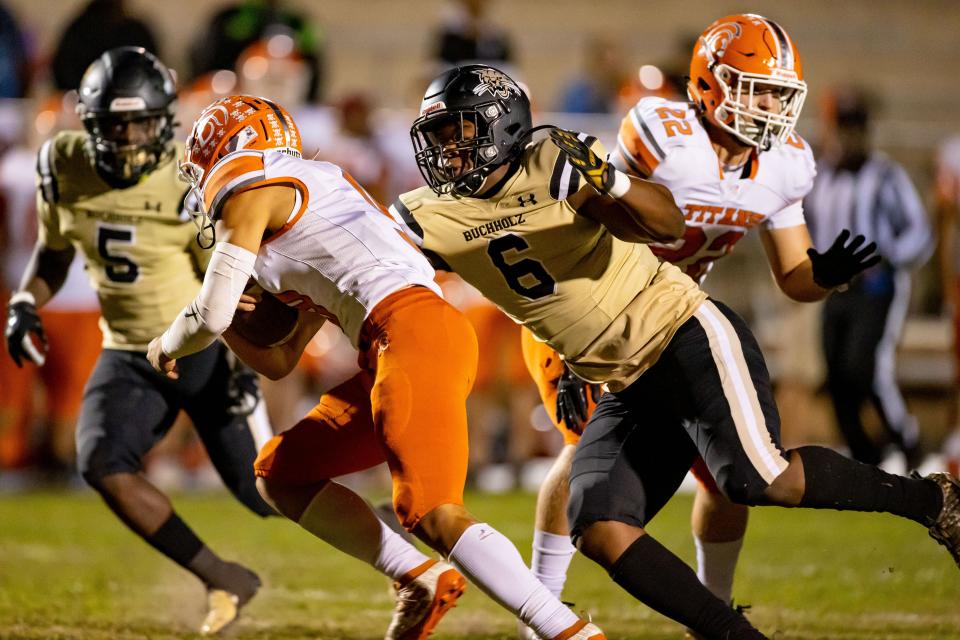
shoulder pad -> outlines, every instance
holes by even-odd
[[[88,135],[82,131],[61,131],[42,145],[38,153],[36,166],[38,187],[45,202],[52,203],[72,203],[76,198],[93,193],[97,193],[109,188],[97,174],[92,155],[88,150]]]
[[[427,186],[402,194],[388,207],[388,212],[395,221],[400,224],[407,236],[421,247],[424,237],[423,229],[411,211],[418,209],[422,206],[421,196],[423,191],[428,190]]]
[[[266,179],[264,156],[263,152],[255,150],[246,150],[234,152],[220,160],[211,168],[202,188],[202,201],[209,216],[215,220],[219,217],[219,208],[229,195],[245,190],[255,183],[260,182]]]
[[[388,213],[400,226],[404,235],[418,247],[430,263],[433,268],[441,271],[454,272],[453,268],[436,252],[424,246],[425,233],[421,221],[414,216],[413,211],[418,211],[421,216],[428,213],[429,203],[437,197],[429,187],[422,187],[400,195],[388,209]]]
[[[804,198],[812,188],[816,174],[816,164],[809,143],[798,134],[794,132],[784,143],[767,153],[773,153],[780,164],[778,168],[779,179],[774,181],[779,183],[782,189],[784,198],[791,202]],[[764,159],[762,154],[760,160],[762,169]]]
[[[687,102],[671,101],[652,96],[641,99],[623,118],[618,135],[618,150],[619,162],[624,168],[648,178],[668,156],[673,148],[689,145],[692,140],[701,143],[706,136],[693,105]]]

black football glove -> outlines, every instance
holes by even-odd
[[[856,235],[849,244],[845,244],[851,235],[849,230],[844,229],[835,240],[829,249],[822,254],[811,248],[806,251],[811,261],[813,278],[816,284],[825,289],[832,289],[847,283],[858,274],[880,262],[881,257],[875,253],[877,247],[874,241],[860,249],[865,239],[863,235]]]
[[[551,140],[566,156],[571,165],[581,173],[589,184],[602,193],[608,192],[613,185],[615,174],[614,168],[604,159],[598,156],[582,141],[571,132],[553,127],[550,131]]]
[[[588,417],[589,409],[587,392],[595,403],[600,398],[600,385],[588,383],[573,374],[569,369],[565,368],[564,372],[558,380],[557,395],[556,418],[558,422],[562,422],[574,433],[581,434]]]
[[[257,373],[232,352],[227,350],[227,359],[230,366],[230,376],[228,380],[227,396],[229,404],[228,411],[233,416],[244,417],[253,413],[261,399],[259,380]]]
[[[18,300],[7,305],[7,320],[5,328],[5,337],[8,352],[18,367],[22,367],[22,360],[30,361],[39,366],[43,365],[47,348],[47,341],[41,322],[34,304],[26,300]],[[37,337],[39,344],[32,339],[31,334]]]

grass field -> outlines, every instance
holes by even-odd
[[[779,638],[960,639],[960,575],[945,550],[936,545],[919,526],[887,516],[767,509],[754,511],[734,593],[738,600],[753,604],[749,616],[769,636]],[[188,639],[202,617],[203,595],[200,585],[185,572],[160,557],[122,527],[90,492],[0,496],[0,639]],[[382,638],[393,605],[385,580],[363,565],[327,547],[287,521],[252,518],[226,496],[180,496],[175,502],[182,515],[221,555],[246,562],[260,573],[266,585],[231,632],[231,637],[288,640],[304,638],[356,640]],[[598,567],[578,556],[574,561],[565,597],[590,612],[611,638],[643,640],[682,638],[682,629],[623,594]],[[434,637],[472,639],[513,638],[514,620],[474,588],[441,624]],[[514,540],[528,559],[534,496],[515,494],[503,496],[469,495],[471,508]],[[688,526],[690,499],[682,496],[673,501],[650,529],[660,540],[691,562],[693,549]]]

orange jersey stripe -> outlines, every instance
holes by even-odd
[[[255,179],[264,177],[264,165],[262,156],[258,153],[238,155],[232,158],[228,158],[225,162],[214,167],[213,171],[207,180],[203,189],[203,198],[205,208],[211,215],[215,215],[214,203],[222,200],[228,193],[219,193],[232,185],[236,186],[245,181],[244,178]]]
[[[646,146],[628,114],[622,121],[618,136],[618,149],[629,167],[641,177],[649,177],[660,163],[651,151]]]

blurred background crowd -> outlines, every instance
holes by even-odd
[[[241,92],[271,97],[295,114],[307,153],[343,166],[376,197],[388,205],[400,193],[421,185],[408,132],[426,82],[445,66],[468,60],[499,65],[526,85],[538,120],[597,135],[613,150],[621,117],[645,94],[680,98],[696,33],[722,14],[757,9],[742,2],[655,3],[620,0],[586,3],[569,0],[420,0],[416,1],[191,0],[0,0],[0,302],[16,288],[36,238],[34,155],[43,141],[60,129],[80,129],[74,92],[87,65],[107,48],[136,44],[154,52],[178,73],[180,138],[204,105],[221,96]],[[810,92],[798,131],[811,142],[824,169],[877,152],[887,153],[907,170],[903,209],[920,213],[904,223],[916,239],[910,255],[886,255],[882,268],[866,276],[858,298],[844,298],[847,311],[792,303],[776,290],[758,241],[749,237],[711,273],[706,288],[741,312],[761,340],[777,389],[787,447],[802,442],[828,443],[902,471],[907,467],[956,465],[960,455],[957,431],[957,308],[960,262],[955,259],[956,210],[960,197],[960,125],[960,88],[953,81],[960,58],[955,46],[960,9],[951,1],[798,2],[765,2],[761,11],[787,28],[800,49]],[[83,387],[99,351],[98,304],[78,260],[65,287],[41,313],[51,345],[45,366],[18,369],[4,353],[0,360],[0,491],[22,490],[48,483],[74,484],[73,433]],[[445,293],[475,324],[481,347],[480,373],[470,401],[472,482],[487,491],[536,486],[561,442],[541,405],[521,359],[519,328],[456,277],[442,275]],[[276,431],[291,426],[326,390],[354,373],[356,357],[337,328],[328,326],[316,337],[295,373],[282,381],[263,384],[268,410]],[[882,391],[864,383],[863,354],[838,348],[858,336],[858,319],[871,314],[871,296],[892,296],[894,273],[906,274],[913,290],[896,308],[906,321],[886,323],[867,353],[883,340],[897,356],[881,365],[902,390],[913,440],[906,447],[890,427]],[[217,481],[192,430],[180,426],[151,455],[147,471],[158,485],[202,489]]]

